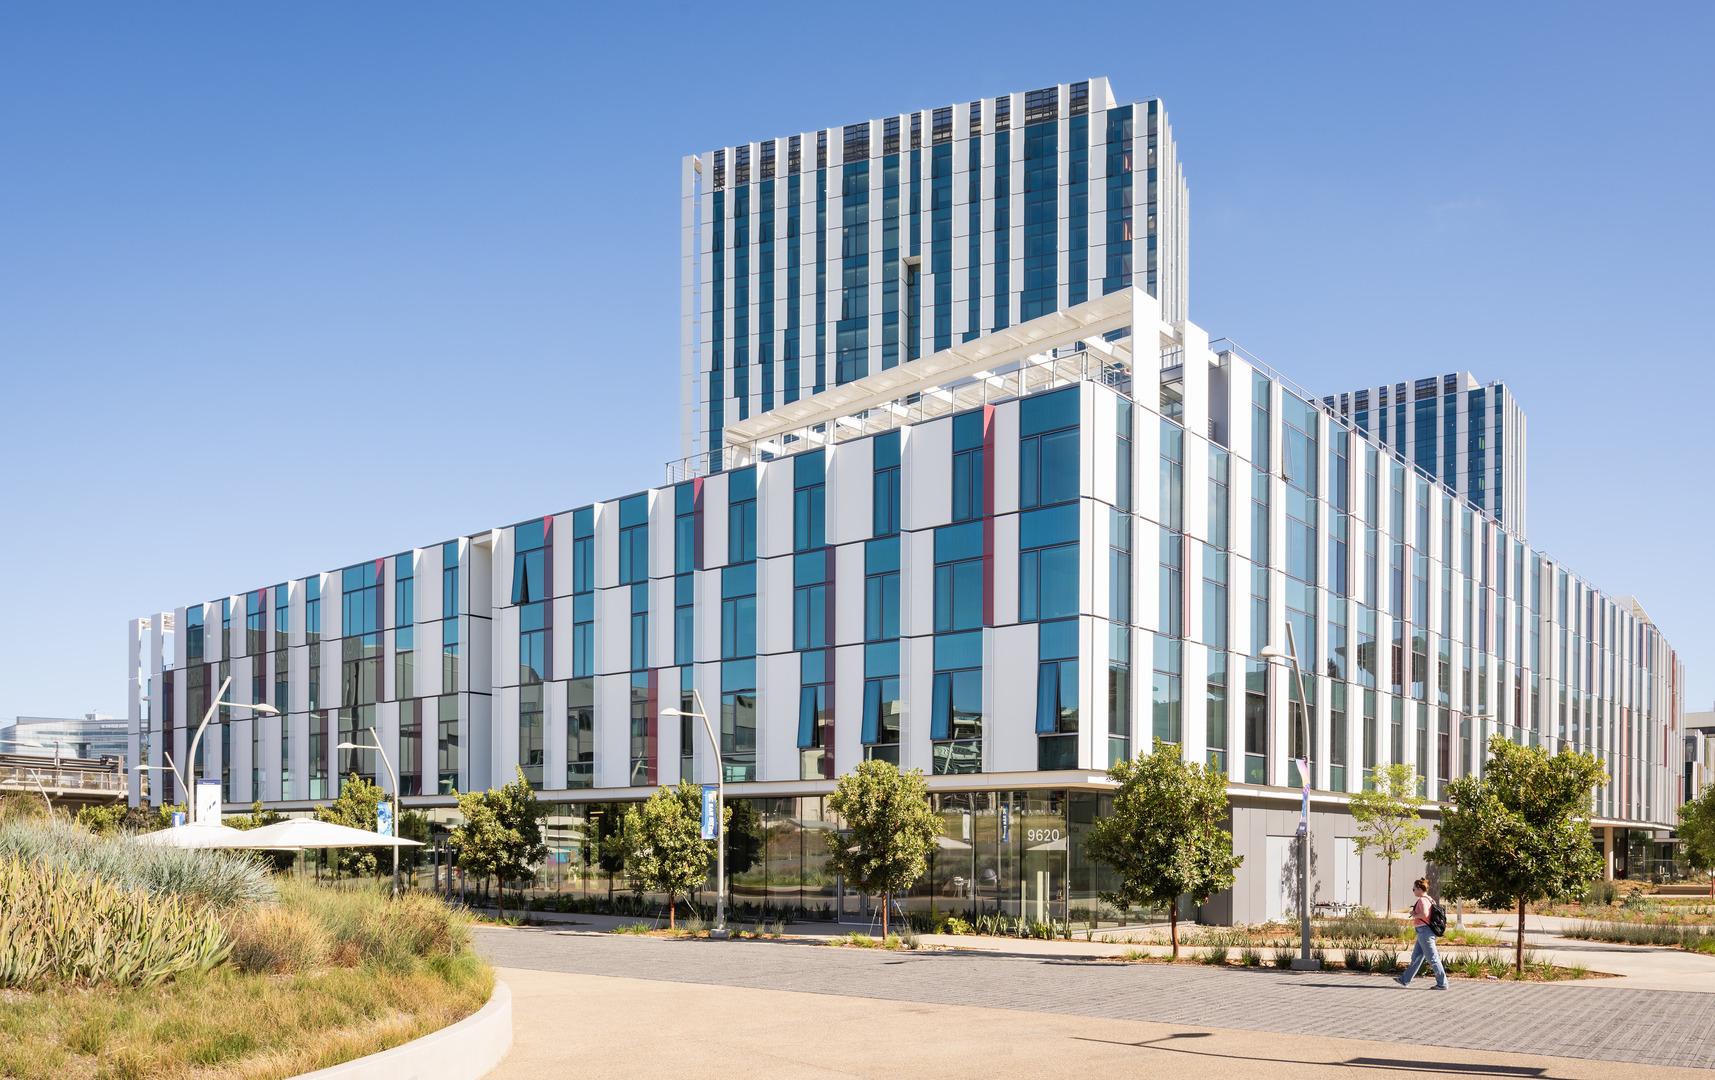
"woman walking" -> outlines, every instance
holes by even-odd
[[[1419,971],[1426,960],[1436,976],[1435,990],[1447,990],[1446,973],[1437,949],[1434,930],[1431,925],[1431,912],[1434,905],[1429,895],[1429,880],[1425,877],[1416,880],[1413,884],[1415,899],[1411,909],[1412,921],[1415,933],[1415,943],[1410,959],[1402,976],[1396,980],[1400,986],[1407,987]]]

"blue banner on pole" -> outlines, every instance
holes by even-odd
[[[702,785],[701,816],[701,839],[714,840],[719,836],[718,805],[718,790],[717,785]]]
[[[376,831],[379,835],[392,837],[393,833],[393,817],[392,808],[389,802],[383,801],[377,803],[377,820]]]

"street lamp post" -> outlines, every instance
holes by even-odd
[[[273,706],[262,703],[243,703],[224,701],[223,696],[231,683],[231,676],[224,679],[199,724],[190,743],[187,770],[193,783],[196,778],[196,753],[202,736],[218,707],[242,708],[265,714],[277,715],[280,711]],[[187,786],[187,799],[188,821],[196,823],[195,790]],[[182,776],[180,782],[184,785]]]
[[[1308,700],[1304,691],[1303,675],[1298,656],[1292,624],[1289,620],[1286,625],[1287,645],[1285,650],[1270,645],[1262,650],[1261,657],[1269,662],[1286,661],[1290,663],[1298,692],[1303,757],[1298,761],[1302,791],[1301,818],[1299,829],[1301,956],[1292,962],[1293,970],[1319,970],[1321,963],[1311,957],[1310,848],[1309,794],[1311,785],[1311,748]]]
[[[337,744],[336,749],[347,750],[373,750],[378,753],[387,772],[392,788],[392,797],[391,801],[393,829],[392,862],[392,897],[397,898],[400,886],[398,855],[399,805],[400,794],[398,777],[373,727],[366,728],[374,742],[369,744],[360,744],[345,742]]]
[[[724,791],[724,768],[720,745],[697,690],[693,688],[694,711],[667,708],[660,711],[661,716],[693,717],[699,719],[711,745],[715,762],[717,801],[716,807],[717,857],[717,903],[716,924],[710,937],[726,937],[724,856],[725,840]]]
[[[171,771],[178,780],[182,790],[185,788],[184,778],[177,768],[170,754],[163,750],[163,756],[167,762],[167,766],[151,765],[141,762],[134,766],[134,771],[141,773],[152,771]]]

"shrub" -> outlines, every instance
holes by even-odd
[[[1210,965],[1223,966],[1228,962],[1229,952],[1227,946],[1217,946],[1206,951],[1201,958],[1203,962]]]
[[[1566,937],[1630,944],[1674,947],[1701,952],[1715,952],[1715,927],[1645,922],[1584,922],[1569,927],[1562,932]]]
[[[1345,968],[1349,971],[1368,971],[1368,965],[1365,955],[1361,950],[1354,948],[1345,949],[1343,960]]]
[[[1274,947],[1272,954],[1272,958],[1275,967],[1282,970],[1289,969],[1296,956],[1296,950],[1285,947]]]
[[[1254,968],[1262,966],[1263,958],[1260,950],[1246,945],[1242,950],[1240,956],[1240,961],[1243,966]]]
[[[1592,883],[1585,893],[1581,902],[1588,906],[1604,906],[1614,903],[1619,896],[1619,890],[1614,881],[1598,879]]]
[[[1374,973],[1387,974],[1393,974],[1402,969],[1398,953],[1392,949],[1380,949],[1369,954],[1367,970]]]
[[[613,927],[611,932],[617,934],[644,935],[651,934],[655,928],[648,922],[634,922]]]
[[[98,878],[125,892],[136,890],[224,907],[241,902],[272,901],[277,892],[265,868],[250,857],[230,852],[175,848],[141,844],[127,836],[98,837],[68,822],[14,820],[0,823],[0,859],[8,857]]]
[[[221,926],[210,913],[187,906],[175,897],[123,890],[103,880],[56,866],[31,865],[15,857],[0,858],[0,987],[37,988],[52,982],[86,985],[151,986],[180,973],[209,970],[227,957],[230,945]]]

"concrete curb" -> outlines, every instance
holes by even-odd
[[[513,1040],[512,995],[507,983],[497,980],[491,998],[479,1011],[454,1024],[385,1051],[299,1076],[293,1080],[471,1080],[477,1080],[495,1068],[510,1050]]]

